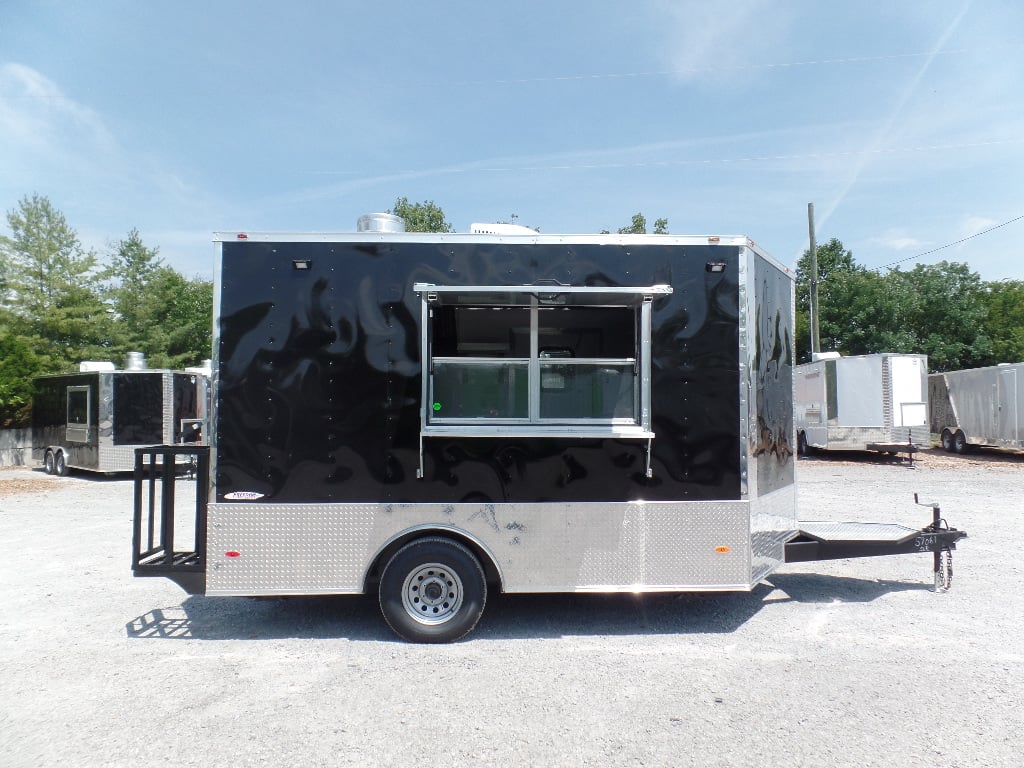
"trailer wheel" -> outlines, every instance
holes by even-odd
[[[65,456],[62,450],[58,450],[55,455],[54,462],[54,473],[57,475],[62,477],[68,475],[68,469]]]
[[[949,429],[943,429],[940,436],[941,446],[945,452],[954,452],[954,440],[953,435]]]
[[[471,551],[460,543],[444,538],[426,538],[409,543],[394,554],[386,565],[379,584],[379,601],[384,618],[395,633],[410,642],[429,643],[452,642],[465,636],[474,628],[483,612],[486,600],[486,582],[482,567]]]
[[[47,474],[52,475],[55,473],[55,460],[53,451],[46,449],[44,456],[44,469]]]
[[[967,452],[969,448],[969,445],[967,441],[966,436],[961,430],[957,430],[953,437],[953,446],[956,453],[963,454]]]
[[[797,436],[797,446],[798,454],[803,457],[809,457],[813,452],[812,448],[808,443],[805,432],[800,431]]]

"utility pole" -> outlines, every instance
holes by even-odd
[[[808,206],[808,221],[810,246],[809,250],[810,264],[810,332],[812,360],[814,355],[820,352],[818,298],[818,274],[814,220],[814,206],[812,201]]]

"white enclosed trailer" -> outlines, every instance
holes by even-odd
[[[805,455],[810,448],[838,450],[874,450],[890,452],[913,452],[929,441],[927,355],[889,353],[844,357],[827,353],[829,357],[795,367],[795,418],[799,452]]]
[[[987,445],[1011,448],[1024,448],[1024,362],[933,374],[929,378],[929,396],[932,403],[930,431],[939,436],[943,449],[963,453],[972,445]]]

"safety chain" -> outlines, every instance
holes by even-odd
[[[952,552],[950,548],[946,548],[939,552],[939,569],[936,575],[936,589],[942,591],[947,591],[951,589],[953,577]],[[945,554],[945,569],[942,568],[942,559],[943,551]]]

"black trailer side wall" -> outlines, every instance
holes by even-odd
[[[42,461],[43,451],[47,446],[60,445],[67,447],[71,453],[67,458],[70,466],[99,467],[99,374],[94,372],[40,377],[33,381],[32,433],[33,437],[33,459]],[[88,428],[81,434],[73,434],[69,440],[68,425],[68,387],[88,388]]]
[[[753,357],[755,379],[752,384],[757,394],[756,429],[750,450],[757,479],[757,495],[762,496],[790,485],[795,482],[794,448],[793,444],[794,428],[793,394],[794,382],[793,335],[793,280],[786,274],[768,263],[763,263],[756,277],[756,322],[754,328],[756,346]]]
[[[112,435],[114,445],[157,445],[164,442],[163,371],[151,372],[120,372],[113,374]]]
[[[738,247],[720,245],[376,242],[372,243],[239,241],[222,243],[216,419],[216,500],[230,493],[261,494],[264,502],[493,502],[679,500],[740,499],[740,436]],[[429,437],[423,441],[425,477],[418,480],[421,383],[420,297],[413,291],[413,283],[467,286],[536,284],[541,280],[579,286],[673,286],[673,294],[654,299],[652,318],[652,478],[645,477],[645,443],[637,440],[594,439]],[[764,351],[764,376],[779,361],[774,341]],[[777,443],[786,428],[773,423],[769,429]],[[767,317],[765,335],[780,329]],[[308,261],[308,269],[294,269],[294,260]]]

